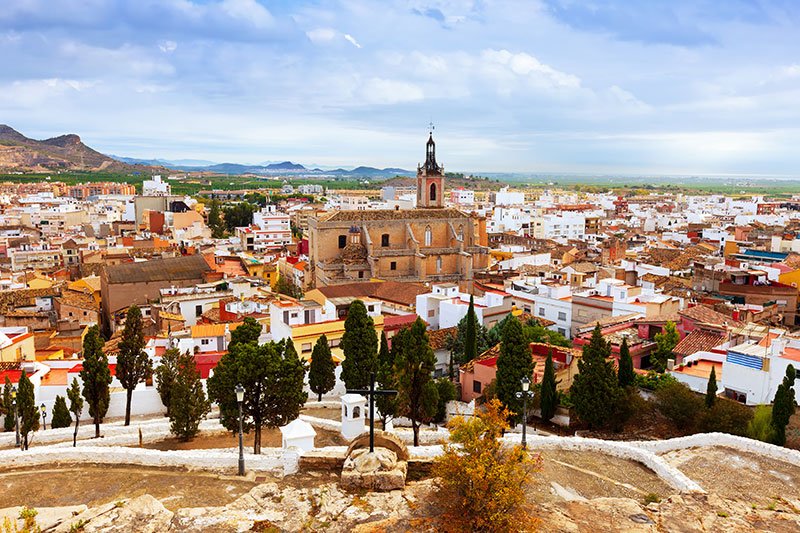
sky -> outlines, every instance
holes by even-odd
[[[592,174],[685,174],[800,175],[800,2],[796,0],[523,0],[2,0],[0,11],[0,121],[36,139],[76,132],[89,145],[105,153],[144,158],[191,159],[246,163],[287,160],[309,164],[414,168],[422,160],[430,121],[434,123],[438,159],[447,170],[473,172],[572,172]]]

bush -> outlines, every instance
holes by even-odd
[[[703,398],[695,393],[687,386],[676,381],[677,382],[663,384],[656,391],[656,405],[659,411],[666,417],[673,421],[679,430],[690,430],[697,422],[698,417],[704,405]]]
[[[704,410],[699,421],[699,429],[703,432],[721,432],[735,435],[744,436],[748,435],[748,426],[753,417],[753,412],[748,407],[735,401],[724,398],[717,398],[712,407]]]
[[[747,436],[753,439],[765,442],[771,442],[773,435],[773,429],[771,424],[772,416],[772,407],[769,405],[760,405],[755,408],[753,416],[748,425]]]
[[[65,398],[63,396],[57,395],[55,400],[51,425],[52,429],[70,427],[72,423],[72,420],[70,412],[66,404]]]
[[[638,387],[649,390],[655,391],[666,385],[679,382],[671,374],[665,373],[659,373],[651,370],[645,375],[636,374],[634,380],[634,384]]]
[[[653,408],[651,403],[644,399],[639,393],[638,389],[634,387],[626,387],[623,391],[622,399],[618,403],[611,425],[612,430],[619,432],[623,430],[626,422],[631,419],[641,418],[652,412]]]
[[[433,469],[438,488],[434,496],[444,511],[444,529],[450,531],[475,531],[498,532],[534,530],[536,525],[529,513],[526,486],[532,472],[539,467],[541,459],[532,457],[519,446],[503,447],[499,436],[508,428],[509,411],[495,398],[486,404],[486,408],[475,417],[467,419],[456,417],[450,424],[451,433],[450,442],[444,445],[444,454],[436,458]]]
[[[486,404],[497,397],[496,392],[496,380],[492,380],[491,382],[484,387],[481,395],[476,400],[476,404],[479,405]]]
[[[446,417],[446,406],[447,402],[454,400],[457,392],[455,384],[448,378],[440,378],[435,381],[438,392],[438,400],[437,411],[434,420],[437,423],[444,421]]]

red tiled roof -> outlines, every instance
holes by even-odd
[[[403,315],[388,315],[384,317],[384,330],[391,330],[400,329],[405,326],[409,326],[416,321],[417,315],[413,313],[409,314]],[[432,332],[428,332],[429,338],[431,337]]]
[[[7,377],[12,384],[17,384],[22,374],[22,370],[4,370],[0,372],[0,383],[5,383]]]
[[[433,331],[428,331],[428,336],[431,347],[434,351],[444,349],[448,338],[452,335],[456,335],[458,327],[452,327],[448,328],[444,328]]]
[[[704,305],[696,305],[677,312],[678,314],[691,320],[698,322],[722,326],[726,324],[733,326],[740,324],[740,322],[727,315],[720,313],[709,307]]]
[[[700,351],[710,351],[715,347],[723,343],[726,337],[726,334],[696,329],[691,332],[678,343],[673,350],[676,355],[680,355],[685,357]]]
[[[76,365],[69,369],[68,373],[78,373],[82,371],[83,367],[82,363]],[[112,378],[116,375],[116,364],[108,364],[109,367]]]

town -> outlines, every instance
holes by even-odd
[[[800,354],[797,318],[800,275],[800,197],[655,191],[578,192],[561,188],[527,189],[504,184],[485,192],[450,186],[431,131],[412,186],[385,186],[359,195],[314,185],[293,187],[289,176],[277,187],[233,192],[206,190],[192,196],[172,194],[170,177],[154,175],[135,186],[115,182],[64,184],[56,180],[3,184],[0,378],[5,432],[0,437],[3,464],[20,467],[59,461],[117,462],[127,449],[134,464],[194,467],[206,463],[236,471],[235,434],[239,434],[238,474],[261,471],[293,476],[320,469],[342,469],[341,484],[378,491],[404,488],[407,473],[441,452],[448,421],[495,416],[508,431],[505,440],[548,450],[565,437],[574,449],[602,450],[599,439],[676,442],[675,446],[726,446],[785,460],[800,472],[796,449],[800,449],[794,380]],[[681,490],[700,489],[672,463],[659,482]],[[383,451],[375,471],[362,452],[376,440]],[[242,433],[253,450],[244,456]],[[656,453],[641,463],[665,461]]]

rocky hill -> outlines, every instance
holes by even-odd
[[[54,170],[131,172],[132,171],[152,171],[155,167],[123,163],[94,150],[83,143],[78,135],[68,134],[44,140],[35,140],[27,137],[7,125],[0,125],[0,171],[44,172]]]

